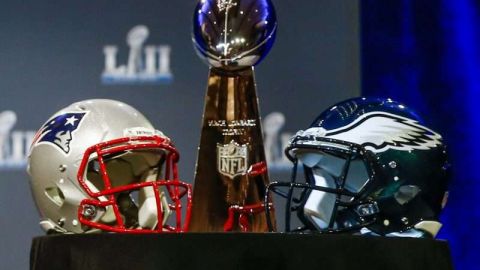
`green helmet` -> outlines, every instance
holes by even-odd
[[[390,99],[372,98],[355,98],[337,104],[324,111],[305,131],[301,130],[293,137],[285,151],[286,155],[294,164],[291,182],[274,182],[268,186],[266,200],[273,193],[286,198],[285,231],[294,231],[341,232],[346,231],[363,234],[422,237],[429,235],[434,237],[440,228],[439,215],[446,201],[448,178],[448,164],[445,146],[440,135],[427,127],[415,112],[403,105]],[[297,170],[300,163],[305,175],[301,182],[297,178]],[[292,228],[292,214],[296,214],[298,228]],[[270,210],[266,209],[268,215]]]

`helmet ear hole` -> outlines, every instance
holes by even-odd
[[[65,200],[65,198],[63,192],[56,186],[54,187],[47,187],[45,190],[45,195],[54,203],[58,206],[61,207],[63,204]]]

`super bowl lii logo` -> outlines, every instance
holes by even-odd
[[[170,69],[170,60],[171,48],[167,45],[144,45],[149,35],[149,29],[143,25],[137,25],[127,33],[126,42],[129,48],[127,60],[127,64],[117,65],[117,54],[119,53],[118,46],[112,45],[104,46],[105,66],[101,77],[103,83],[108,84],[162,84],[169,83],[174,79]]]
[[[291,163],[283,153],[284,149],[288,146],[288,143],[293,134],[288,132],[283,132],[282,130],[285,125],[285,117],[282,113],[278,112],[272,112],[265,117],[263,121],[264,142],[265,154],[268,167],[270,171],[285,171],[291,169]]]
[[[33,131],[25,131],[13,130],[14,127],[17,121],[17,117],[15,112],[7,110],[7,111],[0,112],[0,170],[11,169],[24,169],[26,166],[29,146],[31,145],[35,132]]]

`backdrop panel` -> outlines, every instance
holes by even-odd
[[[137,0],[113,1],[30,1],[2,1],[0,9],[0,138],[0,223],[1,231],[0,260],[2,269],[26,269],[28,265],[28,252],[31,236],[42,234],[38,227],[38,216],[31,199],[25,167],[26,152],[33,133],[57,110],[75,101],[90,98],[111,98],[127,102],[142,111],[160,129],[174,140],[181,153],[180,175],[187,183],[192,181],[207,79],[208,69],[194,53],[190,35],[195,1]],[[359,46],[358,1],[339,2],[334,0],[308,0],[302,1],[275,1],[279,23],[279,29],[275,46],[264,62],[256,68],[256,72],[262,117],[274,112],[281,112],[287,120],[276,134],[269,134],[275,141],[270,148],[273,180],[283,178],[288,170],[281,158],[281,138],[309,125],[313,118],[329,105],[346,98],[359,95]],[[145,25],[149,30],[149,36],[140,47],[132,48],[127,43],[127,35],[136,25]],[[127,76],[128,58],[133,52],[145,62],[156,61],[155,70],[140,69]]]
[[[362,16],[362,90],[366,95],[387,96],[405,103],[418,111],[432,127],[443,135],[447,144],[452,167],[452,178],[449,200],[442,219],[445,226],[437,237],[449,240],[456,269],[477,269],[480,264],[480,238],[477,231],[480,226],[480,212],[476,201],[480,194],[480,176],[475,169],[479,163],[479,154],[478,133],[480,129],[480,119],[478,115],[478,103],[480,96],[480,34],[478,26],[480,22],[480,5],[478,1],[463,0],[453,1],[419,1],[409,0],[384,2],[367,0],[361,2]]]

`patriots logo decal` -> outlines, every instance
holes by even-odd
[[[87,112],[77,113],[64,113],[56,116],[46,122],[39,130],[34,137],[32,145],[38,144],[45,143],[51,144],[59,148],[64,154],[68,154],[70,151],[70,142],[74,139],[73,135],[80,125],[83,119]]]
[[[326,130],[323,128],[311,128],[303,132],[303,136],[310,135],[347,141],[362,145],[368,150],[375,152],[383,152],[390,149],[409,151],[412,150],[425,150],[437,147],[442,144],[442,137],[437,133],[425,127],[416,121],[411,119],[384,112],[371,112],[365,114],[346,126],[330,130]]]

